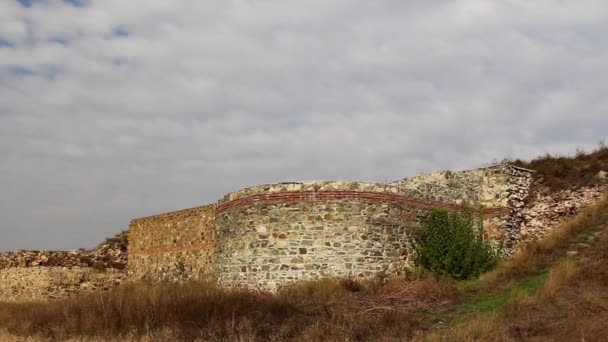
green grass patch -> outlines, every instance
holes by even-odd
[[[549,273],[548,269],[541,272],[524,278],[517,281],[511,281],[501,286],[489,281],[481,280],[464,281],[458,284],[458,288],[466,299],[455,312],[451,313],[448,317],[443,317],[437,320],[446,322],[450,325],[465,321],[474,316],[490,314],[499,314],[503,312],[508,302],[515,297],[531,297],[544,285]]]
[[[518,295],[529,296],[533,295],[543,286],[548,276],[549,272],[550,271],[546,270],[541,273],[525,278],[517,283],[515,287],[515,291]]]
[[[468,303],[466,303],[460,308],[459,313],[462,315],[466,315],[472,313],[491,313],[496,312],[502,309],[510,296],[507,292],[502,294],[489,297],[480,298]]]

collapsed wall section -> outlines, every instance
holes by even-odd
[[[324,182],[284,183],[248,188],[228,195],[219,201],[216,220],[217,239],[215,272],[220,284],[231,287],[253,287],[265,290],[274,290],[278,287],[298,281],[334,277],[370,277],[380,273],[398,273],[411,264],[412,250],[411,242],[413,233],[432,208],[442,208],[452,210],[462,210],[463,206],[453,203],[443,203],[404,196],[397,186],[375,183],[322,181]],[[504,208],[486,208],[485,215],[492,216],[504,214]]]
[[[101,290],[107,290],[119,285],[126,278],[127,233],[123,232],[105,241],[92,250],[79,249],[70,251],[24,250],[14,252],[0,253],[0,302],[43,301],[62,298],[80,293]]]
[[[133,220],[130,225],[129,242],[129,273],[134,279],[167,280],[201,279],[211,274],[214,260],[215,236],[215,204],[202,206]]]

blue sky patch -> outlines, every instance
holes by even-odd
[[[88,5],[89,1],[90,0],[65,0],[63,1],[77,7],[84,7]]]
[[[36,0],[17,0],[22,6],[27,7],[31,7],[32,5],[35,1]]]
[[[123,66],[129,62],[126,59],[122,58],[115,58],[112,60],[112,64],[116,66]]]
[[[67,3],[76,7],[84,7],[88,5],[89,1],[90,0],[63,0],[63,2]],[[44,0],[17,0],[22,6],[26,7],[30,7],[34,4],[37,3],[44,2]]]
[[[0,48],[5,47],[14,47],[15,45],[15,43],[11,41],[4,39],[0,37]]]
[[[16,65],[12,65],[6,69],[10,75],[17,77],[21,77],[38,76],[51,80],[55,79],[57,75],[61,74],[61,69],[55,65],[50,65],[43,67],[38,70],[32,69],[22,66]]]
[[[54,37],[48,40],[51,42],[59,43],[60,44],[65,46],[69,45],[70,41],[67,37],[57,36],[59,37]]]
[[[121,26],[117,26],[119,27],[115,27],[112,31],[112,35],[118,37],[125,37],[129,35],[129,33],[126,28],[125,28]]]
[[[20,66],[9,66],[8,69],[9,73],[10,73],[15,76],[21,77],[28,76],[32,76],[36,74],[33,70]]]

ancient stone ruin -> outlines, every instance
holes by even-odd
[[[130,225],[129,248],[129,272],[131,277],[155,280],[173,280],[211,278],[228,287],[247,287],[269,290],[298,281],[331,277],[372,277],[378,274],[397,274],[412,264],[412,235],[432,209],[463,210],[467,205],[483,214],[486,238],[504,243],[507,253],[512,252],[520,239],[521,214],[531,181],[531,171],[508,165],[490,167],[460,172],[444,172],[399,180],[388,184],[351,181],[320,181],[273,184],[251,187],[228,194],[216,203],[194,208],[133,220]]]
[[[74,294],[99,290],[106,290],[116,287],[126,278],[127,258],[127,233],[125,232],[107,240],[92,250],[88,251],[82,249],[70,251],[23,251],[4,253],[0,253],[0,301],[43,301],[62,298]]]
[[[334,277],[370,278],[379,275],[398,275],[413,264],[412,236],[433,208],[461,211],[470,207],[483,217],[483,237],[503,246],[507,255],[511,255],[522,241],[541,237],[583,207],[601,198],[606,193],[605,176],[598,186],[549,194],[531,189],[543,187],[533,181],[533,171],[505,164],[458,172],[447,171],[403,179],[388,183],[374,183],[351,181],[315,181],[271,184],[251,187],[231,193],[212,204],[132,220],[128,232],[107,241],[92,251],[52,252],[25,251],[0,254],[0,301],[47,300],[85,291],[113,288],[125,279],[155,281],[211,280],[227,287],[245,287],[272,291],[298,281]]]

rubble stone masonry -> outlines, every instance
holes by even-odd
[[[228,287],[249,287],[270,290],[295,281],[328,277],[370,277],[379,273],[393,274],[401,272],[412,263],[412,234],[432,209],[463,210],[465,204],[481,210],[485,218],[486,238],[496,240],[503,240],[511,252],[519,238],[518,221],[515,215],[523,206],[531,178],[531,171],[503,165],[460,172],[445,172],[403,179],[389,184],[351,181],[325,181],[295,182],[261,185],[232,192],[214,204],[132,220],[130,227],[129,275],[136,279],[179,281],[177,280],[211,278]]]
[[[487,239],[504,240],[507,253],[512,253],[519,239],[519,220],[517,216],[523,206],[531,181],[531,171],[506,165],[467,171],[458,173],[446,172],[404,179],[390,184],[347,181],[320,181],[271,184],[247,188],[227,195],[219,201],[216,213],[216,249],[215,274],[220,284],[231,287],[250,287],[273,290],[280,286],[297,281],[330,277],[370,277],[380,273],[395,274],[412,265],[412,235],[431,209],[463,210],[465,204],[484,213]]]
[[[402,179],[391,183],[398,186],[404,191],[416,191],[416,195],[426,199],[451,203],[464,204],[475,207],[489,208],[494,207],[505,208],[505,214],[498,218],[491,219],[484,222],[487,238],[502,241],[507,255],[513,254],[520,239],[520,226],[523,220],[522,210],[525,206],[525,201],[528,196],[532,180],[533,171],[506,164],[494,166],[456,172],[446,171]]]
[[[215,251],[215,204],[212,204],[133,220],[130,225],[129,244],[129,275],[136,279],[159,280],[171,280],[200,279],[212,273]]]
[[[514,253],[520,241],[533,239],[546,233],[548,226],[555,227],[562,217],[570,216],[584,206],[602,197],[606,187],[580,190],[562,195],[535,193],[532,203],[527,199],[532,182],[532,171],[508,165],[496,166],[457,172],[447,171],[402,179],[391,183],[377,183],[350,181],[319,181],[270,184],[251,187],[233,192],[212,204],[132,220],[128,234],[128,278],[155,281],[180,281],[188,279],[212,279],[227,287],[245,287],[270,290],[298,281],[332,277],[370,277],[380,274],[397,274],[413,264],[412,237],[432,209],[439,208],[456,211],[472,208],[484,216],[484,237],[505,247],[505,254]],[[0,254],[0,301],[47,300],[82,291],[111,288],[125,278],[126,245],[119,248],[113,247],[119,241],[126,241],[126,235],[100,246],[96,254],[81,254],[70,252],[24,252]],[[99,265],[107,270],[98,271]]]
[[[66,267],[55,266],[51,267],[13,267],[0,270],[0,301],[9,302],[45,301],[62,298],[75,294],[103,290],[108,290],[120,284],[125,277],[125,273],[120,270],[112,269],[100,270],[88,267]]]

